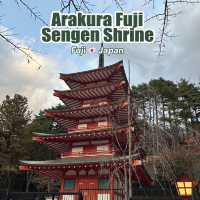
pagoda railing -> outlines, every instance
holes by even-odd
[[[95,155],[93,156],[99,155],[97,156],[106,155],[111,156],[118,151],[112,150],[106,150],[108,151],[104,150],[92,150],[94,149],[80,152],[74,152],[64,153],[62,154],[62,158],[72,156],[80,156]]]
[[[79,189],[79,192],[63,192],[59,193],[35,192],[12,192],[8,193],[4,192],[0,192],[0,200],[124,200],[123,191],[120,189],[112,189],[114,190],[108,189]]]
[[[9,192],[11,193],[4,192],[0,192],[0,200],[83,200],[83,196],[81,192],[49,192],[51,193],[45,192]]]
[[[97,188],[93,189],[86,189],[82,188],[84,189],[79,189],[80,193],[81,192],[83,196],[83,200],[124,200],[124,194],[122,189],[95,189]]]
[[[0,200],[125,200],[123,190],[119,189],[79,189],[79,192],[49,192],[51,193],[45,192],[11,192],[9,193],[0,191]],[[136,188],[134,191],[133,199],[136,200],[180,200],[182,199],[176,195],[178,194],[171,194],[166,193],[164,194],[160,192],[162,191],[157,191],[153,193],[149,193],[147,190],[142,192],[137,192]],[[192,198],[194,200],[199,200],[200,198],[199,193],[195,192]]]

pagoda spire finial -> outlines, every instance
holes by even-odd
[[[98,65],[99,68],[104,67],[104,60],[103,47],[103,41],[101,44],[101,48],[100,52],[101,52],[99,55],[99,67]]]

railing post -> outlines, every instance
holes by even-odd
[[[6,200],[9,200],[10,198],[10,196],[8,192],[6,195]]]

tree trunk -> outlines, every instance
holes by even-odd
[[[125,163],[124,166],[124,186],[125,196],[125,200],[128,200],[128,184],[127,173],[127,169]]]
[[[171,110],[168,106],[168,110],[169,120],[170,129],[172,129],[172,123],[171,120],[172,122],[171,114]]]
[[[158,154],[159,151],[159,141],[158,137],[159,133],[159,126],[158,111],[158,103],[156,95],[154,98],[155,104],[155,110],[156,124],[156,130],[155,128],[156,134],[156,150]]]
[[[32,178],[33,174],[30,172],[26,172],[26,190],[24,191],[29,192],[29,188]]]
[[[165,104],[164,99],[162,96],[162,113],[163,117],[162,115],[163,120],[163,124],[164,130],[166,128],[165,117],[165,107],[164,102]]]

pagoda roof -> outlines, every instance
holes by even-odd
[[[83,84],[93,83],[101,81],[109,80],[112,76],[112,81],[121,80],[127,81],[123,65],[123,61],[120,61],[116,63],[108,66],[91,70],[80,72],[68,74],[60,74],[60,79],[64,80],[68,86],[72,89],[74,89],[81,86]],[[117,71],[118,72],[118,76],[114,77],[114,75]]]
[[[91,139],[108,138],[113,137],[113,134],[123,134],[128,132],[128,127],[126,126],[122,127],[116,128],[115,129],[111,127],[104,128],[90,129],[81,130],[71,131],[67,132],[69,133],[52,134],[38,133],[34,133],[33,140],[41,142],[59,142],[66,141],[64,142],[71,141],[77,141],[82,140],[80,141]]]
[[[115,104],[95,105],[87,107],[81,107],[69,110],[64,110],[50,111],[46,112],[46,114],[49,118],[50,117],[65,119],[85,119],[89,118],[94,117],[106,116],[115,111],[115,112],[122,109],[127,108],[127,101],[121,101]]]
[[[94,117],[98,117],[97,118],[111,115],[111,114],[115,117],[116,121],[119,125],[126,124],[127,124],[128,118],[127,111],[128,113],[128,108],[127,101],[120,102],[122,103],[116,103],[111,105],[107,104],[103,105],[95,105],[88,107],[83,107],[69,110],[49,111],[45,114],[49,117],[52,117],[56,121],[67,131],[72,128],[74,128],[79,124],[79,120],[87,120],[92,121]]]
[[[21,165],[29,167],[26,169],[29,170],[34,169],[34,167],[36,167],[35,169],[41,169],[39,170],[46,169],[56,169],[56,167],[60,169],[70,168],[70,166],[78,165],[83,164],[81,165],[94,164],[100,165],[104,163],[106,163],[105,164],[117,162],[121,162],[128,161],[129,157],[127,156],[115,156],[117,157],[109,156],[98,156],[100,157],[95,156],[85,157],[87,156],[83,157],[74,158],[72,157],[68,158],[64,158],[55,160],[37,161],[26,161],[22,160],[20,161]],[[134,159],[139,158],[139,154],[134,154],[133,156],[132,154],[132,159]],[[48,167],[50,168],[45,168]]]
[[[124,81],[119,81],[121,82],[113,83],[105,83],[101,85],[93,85],[89,87],[81,87],[71,90],[60,91],[58,90],[54,90],[54,96],[56,96],[62,99],[66,98],[71,99],[86,100],[95,98],[104,97],[110,95],[116,90],[123,89],[119,96],[118,94],[114,95],[117,96],[114,98],[118,98],[118,99],[122,97],[124,92],[124,96],[127,95],[127,88],[128,86],[126,82]]]
[[[128,132],[128,128],[126,127],[121,127],[114,130],[114,129],[110,127],[111,128],[102,128],[86,130],[75,131],[71,131],[67,133],[55,134],[35,133],[34,132],[33,140],[38,142],[42,144],[45,144],[56,151],[56,152],[61,153],[65,152],[69,147],[69,143],[77,141],[84,141],[102,139],[107,139],[111,138],[113,139],[115,135],[119,141],[120,139],[121,144],[126,143],[126,138],[128,137],[125,137]]]
[[[93,138],[105,137],[113,136],[113,134],[120,132],[127,132],[128,127],[126,126],[120,126],[122,127],[115,128],[115,129],[111,127],[102,128],[90,129],[80,130],[70,131],[66,133],[52,134],[42,133],[34,132],[34,139],[38,138],[43,139],[49,141],[57,141],[57,142],[65,140],[72,141],[80,140],[80,138],[85,138],[83,139],[88,140],[88,138]]]
[[[68,148],[68,144],[74,142],[80,141],[99,140],[110,139],[119,146],[118,142],[119,143],[120,141],[120,146],[123,147],[126,145],[127,141],[128,127],[126,126],[120,126],[122,127],[114,128],[110,127],[106,128],[102,128],[76,131],[71,131],[67,133],[53,134],[38,133],[34,133],[33,140],[43,144],[45,144],[57,151],[57,152],[62,153]],[[142,132],[137,132],[137,134],[133,134],[133,144],[138,142],[141,138],[143,136]]]
[[[70,158],[66,158],[54,160],[42,161],[27,161],[21,160],[20,163],[20,167],[19,167],[21,171],[35,171],[41,174],[42,175],[50,177],[55,179],[59,179],[63,175],[63,171],[69,170],[84,169],[92,169],[101,167],[108,168],[119,167],[124,168],[124,164],[128,165],[129,160],[129,156],[122,156],[114,157],[110,156],[104,157],[99,157],[93,156],[95,157],[88,157]],[[133,179],[139,182],[141,182],[147,185],[149,185],[153,182],[151,178],[147,173],[145,169],[142,164],[140,165],[134,166],[134,170]],[[132,159],[135,160],[139,159],[140,155],[138,153],[132,155]]]
[[[37,137],[33,137],[33,140],[39,142],[37,143],[45,144],[51,148],[55,151],[61,154],[62,153],[68,150],[69,150],[70,147],[68,143],[67,145],[65,141],[55,142],[50,141],[46,140],[43,139],[45,138]]]

